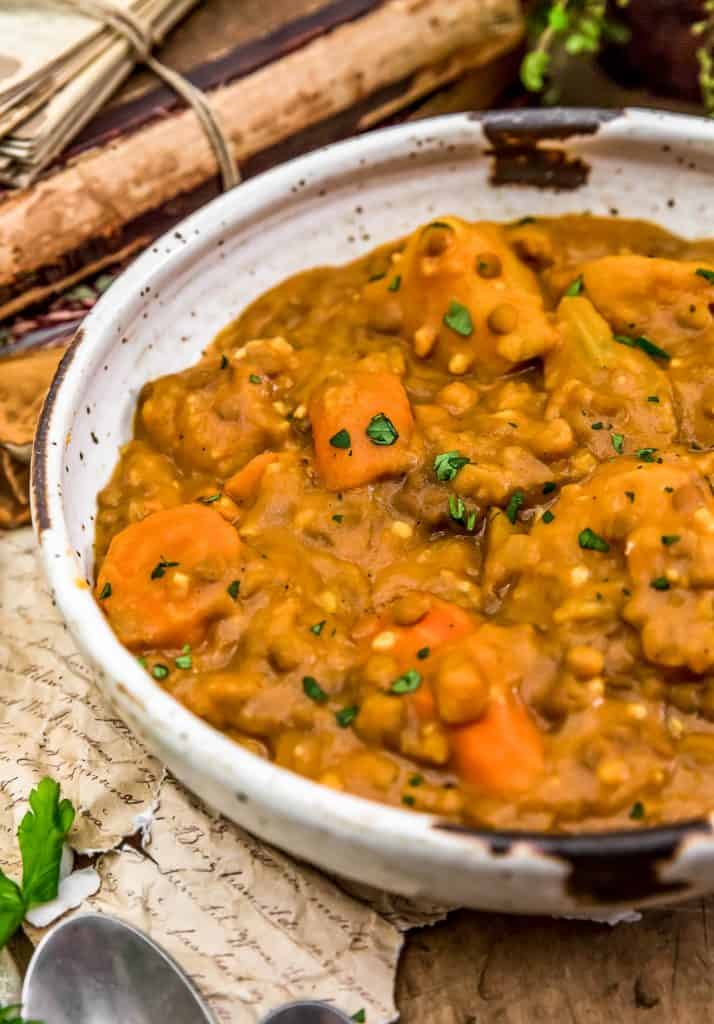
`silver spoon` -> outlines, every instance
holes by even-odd
[[[65,920],[41,940],[31,960],[22,988],[22,1014],[24,1018],[41,1020],[46,1024],[204,1024],[216,1024],[215,1019],[187,976],[165,951],[141,931],[115,918],[91,912]],[[350,1024],[350,1018],[325,1003],[303,1001],[289,1004],[269,1013],[263,1024]]]

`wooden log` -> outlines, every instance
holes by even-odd
[[[240,79],[211,93],[211,102],[239,161],[245,160],[390,88],[398,84],[409,105],[446,81],[515,47],[522,36],[522,20],[518,0],[388,0],[379,7]],[[19,306],[16,297],[30,286],[43,287],[42,270],[56,266],[68,255],[98,240],[120,235],[123,227],[177,196],[195,189],[216,175],[215,157],[192,111],[184,110],[147,125],[129,136],[85,154],[40,182],[0,204],[0,318]]]

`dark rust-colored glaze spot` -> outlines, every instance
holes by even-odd
[[[49,455],[48,437],[51,415],[59,389],[68,371],[75,354],[84,337],[84,328],[79,328],[60,362],[45,399],[40,416],[34,440],[31,470],[31,486],[35,519],[34,524],[38,537],[52,525],[47,498],[47,462]]]
[[[551,144],[553,140],[562,141],[571,137],[595,134],[603,123],[620,115],[617,111],[551,109],[488,113],[481,118],[485,135],[492,147],[486,154],[494,158],[490,180],[492,185],[521,185],[559,191],[576,189],[587,183],[590,167],[581,156],[570,154],[565,148]]]
[[[543,856],[563,863],[569,871],[564,884],[566,892],[575,902],[585,906],[609,906],[617,904],[642,905],[670,896],[683,896],[689,887],[687,881],[666,881],[661,876],[661,869],[671,862],[686,839],[694,835],[712,835],[711,823],[701,818],[687,822],[659,828],[576,835],[561,835],[516,831],[492,832],[446,823],[435,825],[440,830],[472,837],[487,847],[493,856],[506,856],[514,845],[526,842],[532,846],[535,857]]]

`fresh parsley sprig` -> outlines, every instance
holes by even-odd
[[[22,819],[17,834],[22,860],[22,882],[20,886],[0,870],[0,949],[4,946],[18,929],[28,910],[56,898],[58,892],[60,864],[64,842],[74,822],[75,811],[69,799],[60,799],[59,783],[46,776],[30,794],[29,800],[30,808]],[[0,1024],[5,1024],[1,1016]]]
[[[43,1024],[43,1022],[26,1019],[21,1016],[22,1004],[15,1004],[0,1008],[0,1024]]]

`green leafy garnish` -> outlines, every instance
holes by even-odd
[[[400,290],[401,284],[401,275],[395,275],[389,283],[386,289],[391,292],[396,292]]]
[[[229,584],[227,588],[227,592],[232,599],[236,601],[238,597],[240,589],[241,581],[236,579]]]
[[[644,352],[651,357],[669,361],[671,358],[670,354],[643,336],[639,336],[634,338],[622,335],[615,335],[614,340],[619,343],[632,348],[637,348]]]
[[[158,663],[153,666],[152,671],[153,676],[158,680],[163,680],[169,675],[169,671],[168,667],[162,664]]]
[[[376,273],[371,275],[368,279],[369,284],[370,283],[386,278],[386,273]]]
[[[330,446],[340,449],[348,449],[351,445],[351,440],[349,432],[343,428],[333,435],[329,440]]]
[[[650,585],[651,588],[660,591],[666,591],[670,589],[670,584],[666,577],[661,576],[655,578],[651,580]]]
[[[103,587],[101,592],[99,596],[99,600],[105,600],[112,596],[112,586],[110,582],[106,582]]]
[[[519,511],[523,504],[525,499],[523,492],[519,488],[513,492],[505,509],[505,514],[511,523],[515,524]]]
[[[322,620],[310,626],[310,632],[317,636],[320,635],[326,623],[326,620]]]
[[[643,803],[640,801],[636,801],[632,806],[629,813],[630,820],[642,820],[645,816],[645,809]]]
[[[221,358],[220,369],[223,370],[229,367],[229,361],[226,355],[224,353]]]
[[[168,561],[164,558],[162,556],[160,560],[151,572],[151,579],[153,580],[163,578],[166,572],[166,569],[179,566],[180,563],[176,561]]]
[[[555,520],[555,516],[550,510],[546,510],[543,514],[542,519],[542,523],[549,524]]]
[[[471,510],[468,514],[465,524],[466,528],[468,532],[473,532],[475,528],[477,516],[477,510]]]
[[[372,418],[365,432],[367,436],[373,444],[381,446],[390,446],[394,444],[399,436],[398,432],[389,418],[382,411]]]
[[[359,707],[355,705],[344,707],[335,713],[335,718],[339,727],[346,728],[352,723],[359,713]]]
[[[323,703],[327,701],[328,695],[322,688],[314,677],[309,676],[305,676],[302,681],[303,691],[307,697],[317,703]]]
[[[366,1016],[365,1008],[361,1008],[353,1014],[350,1019],[358,1024],[365,1024]]]
[[[583,275],[581,274],[575,278],[567,288],[563,294],[567,297],[576,297],[583,291]]]
[[[430,651],[430,647],[423,647],[417,651],[416,655],[419,660],[423,660],[429,657]]]
[[[636,497],[635,492],[631,491],[626,491],[625,494],[631,504],[634,503]]]
[[[660,400],[659,396],[655,395],[649,395],[646,400],[650,403],[654,403],[659,404]]]
[[[402,803],[408,806],[413,807],[415,804],[415,797],[410,794],[403,794],[401,800],[402,798]]]
[[[547,481],[542,488],[542,494],[547,495],[554,492],[557,488],[557,484],[553,481]]]
[[[470,462],[469,458],[454,450],[442,453],[436,455],[434,461],[434,469],[436,476],[439,481],[444,482],[453,480],[461,469]]]
[[[251,373],[248,378],[250,383],[254,384],[258,384],[262,383],[262,377],[254,373]]]
[[[681,535],[662,535],[661,540],[662,544],[666,546],[670,546],[676,543],[681,540]]]
[[[343,514],[335,514],[331,517],[333,521],[339,524],[343,522],[344,516]]]
[[[423,777],[420,773],[415,773],[409,777],[408,782],[409,785],[415,787],[421,785],[423,781]]]
[[[421,676],[419,672],[412,668],[410,668],[402,675],[393,681],[390,687],[392,693],[400,695],[412,693],[418,689],[421,683]]]
[[[15,1004],[0,1008],[0,1024],[43,1024],[43,1022],[33,1019],[34,1020],[27,1019],[21,1016],[21,1012],[22,1008],[21,1004]]]
[[[473,332],[473,324],[470,312],[467,307],[452,299],[443,320],[444,324],[460,336],[465,337],[470,337]]]
[[[625,439],[623,434],[615,433],[611,433],[611,441],[613,448],[618,454],[622,454],[624,449],[624,441]]]
[[[584,529],[579,533],[578,538],[579,544],[581,548],[601,552],[608,552],[610,549],[608,542],[588,527]]]
[[[190,645],[185,644],[182,649],[182,654],[175,659],[175,666],[180,669],[187,670],[192,668],[192,662],[191,649]]]
[[[637,458],[642,461],[648,463],[653,463],[655,460],[654,456],[658,449],[656,448],[642,448],[636,451]]]
[[[462,524],[470,533],[474,530],[477,518],[477,510],[472,510],[468,513],[462,498],[450,493],[448,500],[448,504],[449,516],[453,521]]]
[[[696,268],[695,274],[705,279],[709,284],[714,284],[714,271],[703,268]]]
[[[218,492],[208,496],[200,496],[198,499],[199,502],[208,505],[220,500],[221,494]]]
[[[601,420],[596,422],[591,423],[591,429],[597,431],[604,429],[604,424]]]

